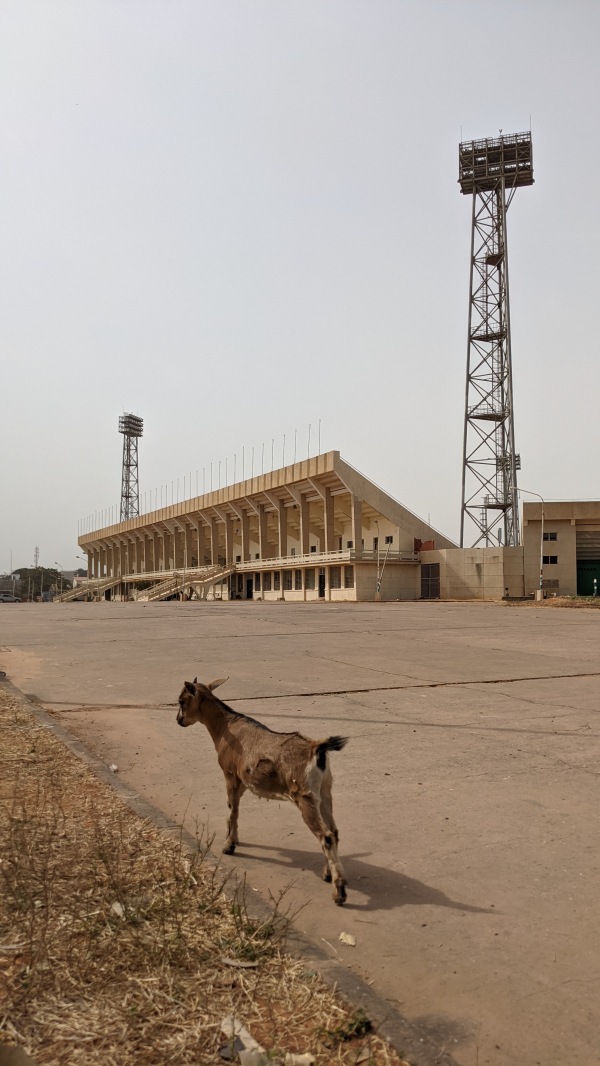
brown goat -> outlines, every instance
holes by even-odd
[[[178,725],[186,727],[200,721],[208,729],[216,748],[219,764],[224,773],[229,807],[228,833],[223,852],[232,855],[238,843],[238,815],[241,796],[248,789],[261,798],[290,800],[297,806],[306,824],[319,841],[326,858],[322,879],[333,882],[333,899],[340,906],[346,901],[346,884],[344,872],[337,853],[339,836],[332,812],[332,778],[327,752],[342,750],[348,739],[337,735],[321,741],[310,740],[297,732],[283,733],[273,731],[256,720],[237,712],[213,695],[213,690],[228,678],[217,679],[208,685],[199,684],[196,680],[185,683],[179,698]]]

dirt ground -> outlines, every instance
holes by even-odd
[[[223,782],[209,738],[200,727],[184,731],[175,727],[175,702],[184,679],[230,676],[219,696],[274,729],[295,729],[318,738],[340,732],[352,738],[346,750],[333,756],[334,799],[350,893],[346,908],[335,908],[319,875],[321,861],[316,844],[291,807],[244,797],[240,822],[242,845],[231,865],[246,873],[252,890],[266,898],[288,885],[290,902],[301,909],[296,925],[333,960],[368,983],[375,993],[463,1066],[598,1065],[600,1052],[597,986],[600,942],[596,885],[598,880],[600,614],[594,610],[515,610],[492,604],[267,605],[251,604],[12,605],[0,618],[0,666],[20,689],[32,695],[136,792],[189,829],[203,823],[223,839],[226,809]],[[356,947],[339,944],[342,930],[355,935]]]

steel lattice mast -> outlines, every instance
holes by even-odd
[[[517,478],[520,461],[515,449],[506,215],[516,189],[533,183],[531,133],[525,133],[461,143],[459,147],[459,181],[462,193],[471,195],[473,200],[466,392],[463,459],[461,524],[460,545],[464,546],[466,519],[475,527],[474,547],[496,543],[495,532],[499,518],[503,526],[503,543],[508,546],[519,545]]]
[[[138,439],[143,435],[143,419],[131,414],[125,414],[119,417],[119,432],[123,434],[123,454],[120,520],[124,521],[139,514],[138,454]]]

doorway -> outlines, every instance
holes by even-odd
[[[440,563],[421,564],[421,599],[440,599]]]
[[[253,599],[253,578],[246,578],[246,599]]]
[[[325,598],[325,572],[324,568],[319,569],[318,584],[318,596],[321,600]]]

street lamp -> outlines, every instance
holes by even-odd
[[[63,586],[63,567],[56,560],[54,565],[58,567],[60,570],[60,596],[62,596]]]
[[[544,525],[544,498],[538,493],[531,490],[527,490],[519,486],[516,489],[517,493],[522,492],[536,496],[541,502],[541,523],[540,546],[540,559],[539,582],[540,599],[543,598],[543,559]],[[515,490],[515,486],[513,484],[513,491]]]

